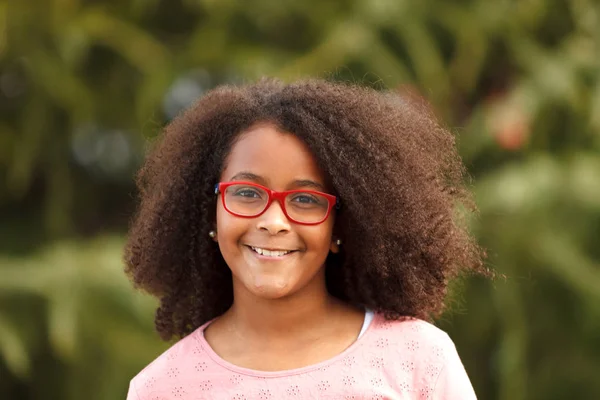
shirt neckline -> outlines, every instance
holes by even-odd
[[[262,378],[271,378],[289,376],[302,374],[327,367],[344,358],[355,351],[359,347],[370,337],[375,328],[379,323],[381,316],[375,313],[371,322],[364,333],[360,336],[349,346],[340,353],[328,359],[321,362],[298,368],[275,371],[264,371],[241,367],[231,363],[225,360],[218,355],[207,342],[204,336],[204,331],[213,320],[209,321],[197,329],[193,334],[194,337],[209,357],[216,363],[222,367],[235,373]]]

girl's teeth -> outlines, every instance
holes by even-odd
[[[280,257],[289,253],[291,252],[289,251],[272,251],[264,249],[253,247],[251,247],[253,251],[254,251],[259,254],[270,257]]]

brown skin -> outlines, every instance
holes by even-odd
[[[276,370],[297,368],[323,361],[341,352],[355,340],[360,330],[364,313],[336,299],[327,292],[325,276],[325,261],[329,252],[337,253],[339,249],[333,237],[335,215],[331,214],[322,224],[308,226],[294,223],[287,219],[278,202],[272,203],[265,213],[255,218],[242,218],[229,214],[218,200],[216,209],[217,242],[224,259],[232,272],[234,300],[231,308],[205,330],[205,338],[214,350],[224,359],[239,366],[260,370]],[[307,146],[293,134],[282,132],[273,124],[261,123],[242,133],[228,156],[219,181],[252,181],[278,191],[301,189],[326,190],[325,174],[321,171]],[[269,259],[259,256],[249,246],[277,250],[295,250],[286,256]],[[313,182],[319,186],[306,185],[307,181]],[[257,175],[250,179],[247,174]]]
[[[414,317],[430,320],[444,310],[448,281],[462,272],[487,272],[483,265],[483,252],[455,212],[456,205],[475,212],[470,194],[464,184],[464,168],[457,152],[453,135],[438,124],[426,108],[393,94],[360,87],[314,80],[302,81],[287,85],[275,80],[265,80],[252,85],[218,88],[205,96],[168,126],[138,175],[141,203],[130,230],[125,252],[126,270],[136,286],[158,297],[160,304],[156,314],[156,329],[164,339],[185,336],[204,323],[226,313],[234,304],[234,285],[237,299],[244,293],[256,299],[259,286],[270,299],[293,299],[301,287],[322,287],[322,269],[316,268],[333,236],[344,241],[337,255],[329,251],[325,259],[325,285],[330,297],[309,308],[327,310],[333,315],[343,315],[341,304],[360,309],[369,308],[391,319]],[[305,253],[312,272],[306,276],[291,268],[288,275],[259,274],[258,280],[242,275],[235,248],[226,256],[208,235],[219,223],[215,214],[218,199],[214,194],[214,186],[224,175],[231,151],[250,128],[267,122],[306,144],[319,170],[313,178],[323,179],[329,192],[341,197],[342,207],[336,212],[331,234],[317,253]],[[305,246],[308,242],[303,230],[293,228],[285,245]],[[324,326],[317,320],[307,320],[305,325],[299,325],[282,311],[278,318],[290,318],[294,327],[322,327],[333,331],[320,333],[333,337],[337,328]],[[252,341],[251,310],[246,310],[244,330]],[[354,338],[358,324],[346,327],[341,323],[337,327]],[[267,182],[278,187],[289,185],[288,177],[280,182]],[[268,217],[277,219],[278,206],[274,205]],[[242,291],[233,277],[253,289]],[[238,238],[247,237],[248,225],[238,233]],[[272,171],[260,171],[264,176]]]

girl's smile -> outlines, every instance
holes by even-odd
[[[260,247],[252,246],[248,246],[251,250],[259,255],[268,259],[275,258],[273,259],[281,258],[294,252],[298,250],[271,249]]]

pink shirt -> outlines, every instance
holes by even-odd
[[[476,399],[475,394],[453,343],[446,333],[426,322],[416,319],[401,321],[387,321],[377,313],[367,331],[343,352],[335,357],[317,364],[297,369],[271,372],[257,371],[236,366],[220,358],[211,348],[204,338],[203,332],[208,323],[178,342],[141,371],[131,382],[127,400],[216,399],[236,400],[326,399]]]

